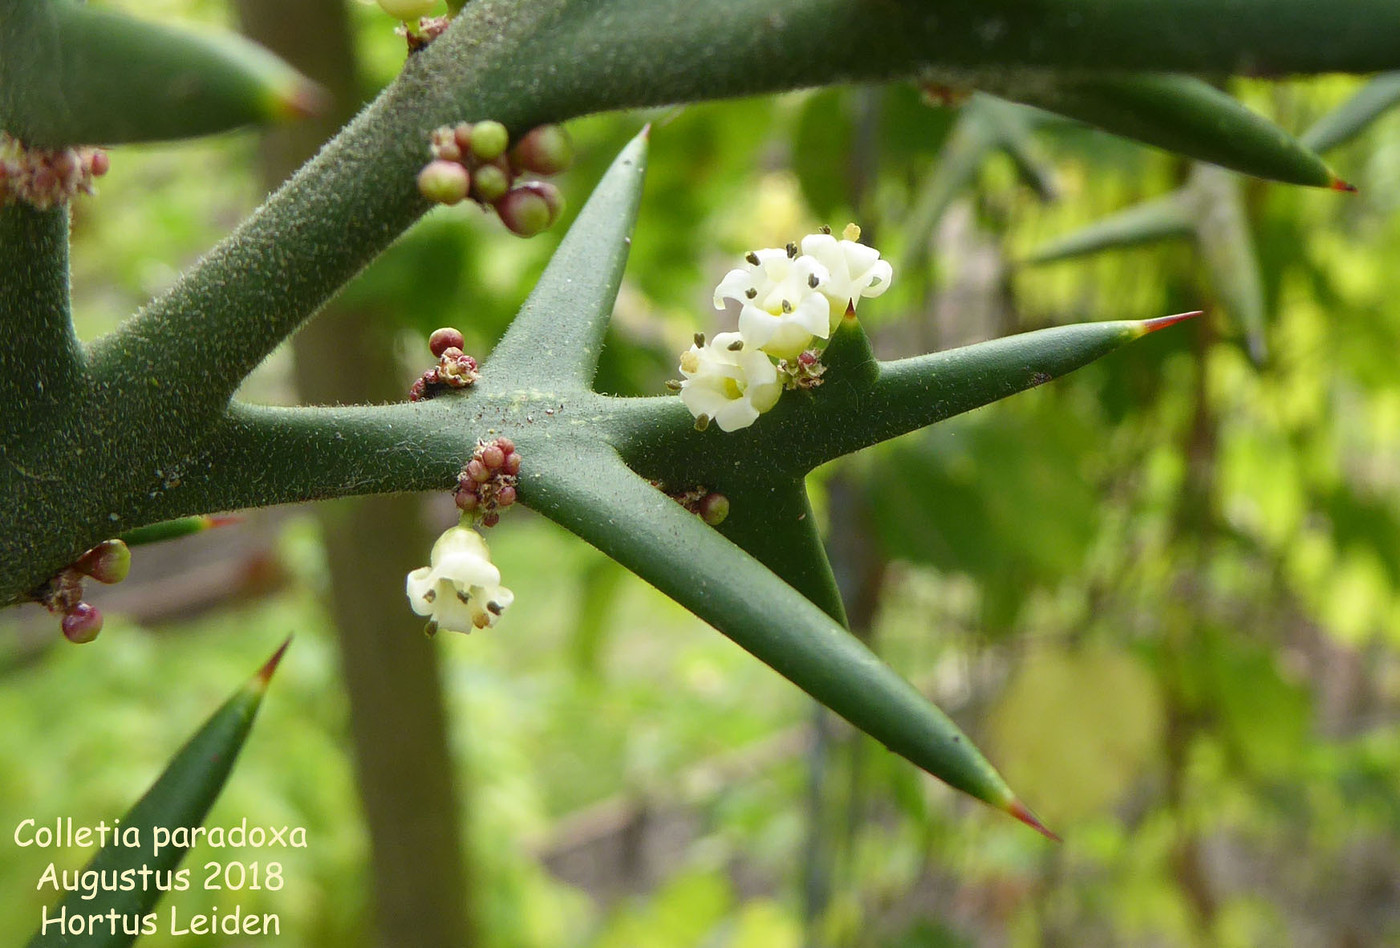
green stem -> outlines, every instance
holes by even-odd
[[[842,599],[821,539],[815,514],[810,506],[803,479],[772,481],[726,488],[731,514],[719,526],[720,533],[761,562],[844,628],[848,624]]]
[[[6,443],[16,437],[15,422],[36,421],[36,416],[69,397],[82,373],[82,350],[72,327],[69,292],[68,243],[69,216],[66,206],[40,211],[20,202],[0,207],[0,324],[5,330],[5,342],[0,348],[0,417],[5,417],[4,432]]]
[[[210,438],[211,451],[196,461],[192,470],[177,472],[181,483],[150,498],[132,518],[147,523],[195,513],[394,491],[450,489],[469,449],[459,431],[450,404],[432,403],[326,408],[272,408],[235,403]]]

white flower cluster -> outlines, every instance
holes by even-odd
[[[468,526],[459,525],[446,530],[431,549],[430,566],[414,570],[407,575],[406,592],[415,613],[429,617],[428,630],[430,634],[443,630],[467,633],[490,626],[513,601],[513,592],[501,585],[499,569],[490,561],[489,551],[482,536]]]
[[[747,427],[777,402],[784,388],[775,360],[786,364],[821,340],[828,340],[848,310],[853,310],[860,298],[879,296],[888,288],[893,271],[874,248],[857,243],[860,229],[850,224],[839,241],[824,229],[782,249],[765,249],[747,253],[745,266],[729,271],[717,286],[713,301],[716,309],[724,309],[726,299],[739,303],[738,332],[720,333],[707,342],[701,336],[680,358],[682,401],[702,426],[712,421],[727,432]]]

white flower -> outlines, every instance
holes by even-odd
[[[741,333],[719,333],[707,345],[694,345],[680,356],[680,369],[684,376],[680,392],[681,400],[695,417],[706,416],[727,432],[750,426],[761,413],[770,409],[777,401],[782,392],[776,367],[764,352],[748,344]]]
[[[723,309],[725,298],[741,303],[738,327],[747,344],[765,351],[777,358],[792,358],[808,346],[815,335],[825,339],[830,334],[829,301],[819,290],[829,279],[826,268],[814,258],[797,255],[793,245],[791,253],[780,249],[767,249],[749,253],[746,267],[731,270],[716,288],[713,301],[717,309]]]
[[[407,575],[406,590],[414,613],[430,617],[429,632],[435,632],[439,629],[469,633],[475,628],[484,628],[493,624],[504,609],[513,602],[513,592],[500,585],[500,571],[491,563],[487,546],[483,538],[471,528],[459,525],[444,532],[431,549],[430,566],[414,570]]]
[[[854,241],[859,237],[859,228],[850,225],[846,230],[847,239],[838,241],[832,235],[819,233],[805,236],[801,243],[802,253],[820,262],[829,274],[829,279],[822,282],[819,290],[830,299],[831,331],[837,325],[849,306],[853,308],[860,298],[873,298],[884,293],[892,280],[892,268],[888,262],[880,259],[879,251]]]

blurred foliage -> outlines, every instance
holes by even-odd
[[[912,232],[909,211],[953,139],[957,114],[897,88],[836,90],[655,112],[648,190],[598,387],[620,393],[656,393],[691,331],[712,328],[711,290],[735,252],[858,218],[889,257],[907,261],[873,326],[877,349],[890,356],[1054,323],[1142,317],[1206,306],[1200,326],[1158,335],[1052,385],[832,466],[818,476],[852,478],[869,502],[867,530],[886,569],[871,634],[880,653],[954,714],[1067,842],[1055,848],[841,734],[826,762],[825,785],[844,795],[843,815],[816,828],[831,841],[833,895],[815,930],[830,945],[1385,945],[1400,939],[1400,379],[1400,117],[1389,117],[1328,159],[1361,193],[1353,197],[1247,181],[1243,188],[1267,303],[1268,363],[1250,364],[1188,245],[1150,246],[1024,271],[1013,262],[1049,239],[1181,185],[1190,169],[1170,157],[1065,123],[1036,121],[1035,142],[1060,199],[1046,203],[1004,151],[988,148],[927,236]],[[799,694],[685,612],[555,529],[522,513],[492,543],[517,602],[498,630],[442,642],[461,763],[477,787],[470,841],[482,870],[484,925],[494,945],[780,946],[802,944],[807,708]],[[34,665],[7,670],[0,694],[0,817],[102,819],[135,798],[216,694],[292,630],[298,635],[211,826],[242,818],[307,826],[310,848],[285,851],[287,890],[245,894],[246,910],[279,912],[296,945],[362,945],[368,872],[346,750],[346,704],[318,592],[320,543],[308,518],[289,520],[279,555],[294,571],[289,588],[264,600],[151,630],[110,620],[102,649],[56,649]],[[100,200],[76,208],[74,282],[82,335],[96,335],[159,289],[248,210],[255,192],[246,135],[192,145],[118,150]],[[346,291],[386,307],[402,325],[405,387],[426,362],[425,331],[459,324],[476,354],[487,353],[564,232],[520,242],[471,208],[437,209]],[[644,820],[633,844],[664,847],[663,866],[619,879],[562,882],[545,865],[560,832],[602,804],[687,816],[685,833],[651,842]],[[0,943],[19,944],[48,898],[32,885],[50,858],[80,865],[82,853],[10,849],[0,863]],[[1356,88],[1354,80],[1236,84],[1247,104],[1300,132]],[[571,210],[643,117],[629,114],[573,123],[581,163],[562,179]],[[375,10],[358,17],[374,83],[393,75],[401,47]],[[276,359],[249,384],[268,398],[287,397]],[[216,4],[178,5],[217,20]],[[193,912],[199,892],[172,897]]]

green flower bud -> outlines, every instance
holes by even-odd
[[[434,160],[424,167],[418,177],[418,188],[424,197],[437,203],[450,205],[458,203],[467,196],[471,185],[471,176],[465,167],[458,163],[444,160]]]
[[[476,123],[473,127],[470,138],[472,154],[481,161],[489,162],[504,154],[509,144],[508,130],[499,122],[488,120]]]

